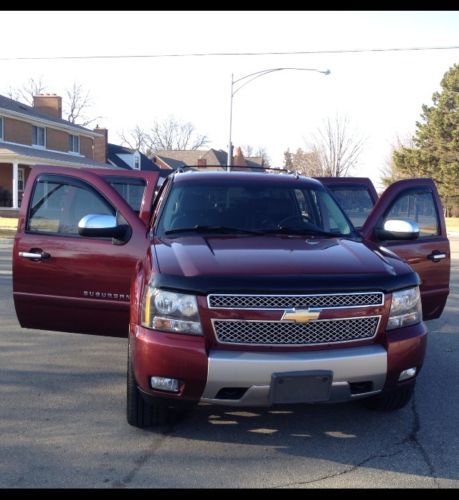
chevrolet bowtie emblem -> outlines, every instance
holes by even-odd
[[[299,310],[291,309],[292,310],[285,311],[281,319],[283,321],[293,321],[303,323],[305,323],[309,321],[318,319],[320,315],[321,310],[311,310],[307,309],[303,310]]]

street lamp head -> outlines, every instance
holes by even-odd
[[[281,67],[279,68],[273,68],[261,70],[241,77],[235,80],[232,73],[231,78],[230,110],[230,112],[229,140],[227,162],[227,169],[230,170],[232,159],[232,144],[231,140],[232,126],[232,120],[233,98],[236,93],[242,88],[256,79],[274,72],[286,70],[309,71],[314,71],[328,76],[331,72],[330,69],[320,70],[315,68],[293,67]],[[240,83],[239,87],[235,89],[235,84],[237,84]],[[239,82],[244,81],[244,84]]]

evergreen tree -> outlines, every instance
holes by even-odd
[[[413,147],[401,147],[393,151],[393,163],[394,173],[404,178],[419,177],[431,177],[436,183],[448,216],[455,198],[459,196],[459,64],[456,64],[446,72],[441,81],[441,91],[433,94],[431,106],[423,105],[421,117],[421,121],[416,123],[416,130],[413,140]]]

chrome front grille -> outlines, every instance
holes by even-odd
[[[226,344],[255,345],[314,345],[340,343],[374,338],[379,324],[380,316],[326,320],[317,320],[304,323],[273,321],[212,320],[215,334],[218,342]]]
[[[380,292],[370,292],[366,293],[319,294],[309,295],[244,295],[222,294],[212,294],[208,296],[208,306],[212,309],[249,309],[253,310],[280,309],[286,309],[329,308],[379,306],[384,304],[384,295]]]

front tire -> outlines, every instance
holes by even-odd
[[[135,427],[142,428],[157,426],[166,423],[168,419],[168,407],[160,402],[146,402],[142,396],[138,388],[131,360],[130,349],[128,349],[127,384],[127,420],[129,424]]]
[[[410,401],[414,393],[415,383],[413,383],[390,390],[384,391],[382,393],[364,400],[363,402],[367,408],[380,411],[394,411],[405,407]]]

